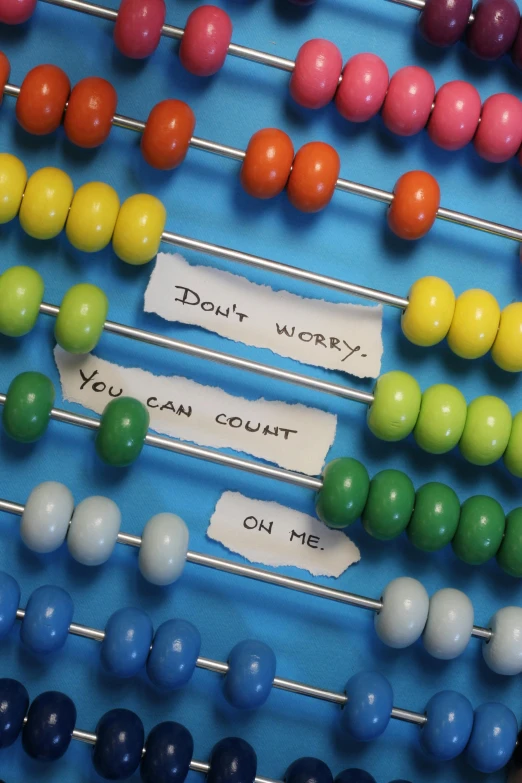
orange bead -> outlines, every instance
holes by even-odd
[[[150,112],[141,141],[141,149],[144,158],[149,165],[159,170],[172,170],[183,162],[189,148],[189,143],[194,131],[196,120],[194,113],[188,105],[180,100],[168,99],[156,104]]]
[[[35,135],[43,135],[51,133],[60,125],[70,91],[70,82],[64,71],[55,65],[46,64],[37,66],[29,71],[22,83],[20,91],[16,104],[16,116],[19,123],[26,131]]]
[[[66,135],[72,143],[83,148],[94,148],[100,146],[108,137],[111,129],[117,103],[117,93],[113,86],[105,79],[98,77],[89,77],[83,79],[74,86],[70,95],[64,121],[64,127]]]
[[[240,173],[240,181],[245,191],[251,196],[262,199],[268,199],[276,196],[284,189],[289,177],[294,156],[294,150],[292,142],[289,136],[281,130],[273,128],[266,128],[256,132],[250,139]]]
[[[389,209],[387,217],[389,226],[396,235],[404,239],[412,240],[420,238],[430,230],[435,220],[440,201],[440,188],[435,178],[427,172],[421,171],[410,171],[401,176],[394,187],[394,197]]]
[[[333,195],[340,168],[340,157],[334,148],[324,142],[310,142],[301,147],[294,159],[292,171],[287,186],[288,197],[293,206],[304,212],[311,213],[322,210],[330,201]]]
[[[2,102],[4,89],[9,80],[10,74],[10,63],[7,57],[4,53],[0,51],[0,105]]]

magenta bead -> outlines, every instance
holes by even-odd
[[[435,105],[428,122],[427,131],[433,142],[445,150],[456,150],[462,148],[473,139],[478,125],[481,112],[481,98],[475,87],[466,81],[452,81],[443,85],[438,91],[435,98]]]
[[[388,129],[401,136],[410,136],[419,132],[427,124],[435,94],[435,86],[432,76],[424,69],[417,66],[408,66],[399,70],[392,76],[384,103],[382,113],[383,121]]]
[[[494,60],[499,58],[510,49],[515,40],[520,22],[520,14],[518,6],[515,0],[479,0],[474,10],[474,22],[470,25],[467,35],[467,45],[476,56],[488,60]]]
[[[335,104],[340,114],[346,119],[352,122],[365,122],[379,112],[384,101],[389,82],[389,76],[387,66],[381,58],[371,53],[362,53],[353,56],[347,62],[344,68],[342,81],[335,96]]]
[[[474,139],[474,145],[479,155],[486,160],[497,163],[506,161],[516,154],[522,142],[522,102],[513,95],[506,93],[500,93],[489,97],[483,105],[480,123]]]
[[[180,47],[179,54],[182,65],[191,73],[200,76],[211,76],[221,69],[225,61],[232,34],[232,24],[230,18],[226,12],[215,6],[205,5],[197,8],[189,15]]]
[[[444,47],[452,45],[458,41],[467,29],[468,21],[472,8],[472,0],[427,0],[419,18],[419,28],[424,38],[434,45]]]
[[[36,0],[0,0],[0,23],[12,25],[20,24],[28,20],[32,15],[36,6]]]
[[[337,46],[328,40],[322,39],[313,39],[304,43],[299,49],[290,81],[290,94],[297,103],[309,109],[317,109],[326,105],[334,98],[342,68],[342,56]]]
[[[165,20],[166,9],[164,0],[122,0],[119,9],[114,31],[114,40],[117,48],[125,56],[135,59],[142,59],[150,56],[157,49],[161,36],[161,30]]]
[[[513,44],[511,51],[511,57],[513,62],[517,68],[522,69],[522,20],[519,26],[518,31]]]

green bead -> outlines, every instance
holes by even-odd
[[[513,417],[511,431],[507,447],[504,453],[503,459],[507,469],[516,477],[522,478],[522,410]]]
[[[318,517],[328,526],[334,528],[344,528],[351,524],[361,515],[367,500],[370,482],[367,470],[358,460],[351,458],[338,458],[329,463],[326,467],[323,476],[323,488],[319,491],[316,501],[316,509]]]
[[[99,456],[104,462],[112,466],[123,467],[127,466],[134,462],[140,455],[149,426],[149,414],[145,406],[139,400],[129,397],[119,397],[108,403],[102,415],[96,438],[96,449]]]
[[[420,487],[416,494],[415,507],[411,520],[407,528],[407,533],[413,545],[424,551],[436,551],[442,548],[451,541],[455,534],[459,522],[460,508],[459,500],[453,489],[443,483],[431,482]]]
[[[415,499],[415,490],[411,479],[403,472],[392,469],[387,469],[376,474],[370,482],[368,499],[362,515],[363,525],[367,533],[380,540],[389,540],[395,538],[405,529],[409,522],[413,511]]]
[[[468,406],[468,412],[463,434],[459,443],[459,447],[464,457],[473,464],[482,466],[492,464],[502,456],[507,447],[512,425],[512,418],[508,406],[500,398],[493,396],[483,396],[475,399]]]
[[[503,541],[497,554],[497,561],[503,570],[512,576],[517,577],[522,577],[522,508],[516,508],[509,513],[506,518],[506,527]]]
[[[430,387],[423,393],[420,411],[414,431],[414,437],[417,443],[424,451],[434,454],[442,454],[451,450],[458,444],[464,429],[467,413],[467,403],[461,392],[454,386],[447,384],[437,384]]]
[[[108,300],[104,292],[99,288],[91,284],[83,283],[71,287],[64,296],[56,322],[55,329],[55,336],[58,343],[64,350],[74,354],[82,354],[91,352],[97,344],[101,336],[108,311]]]
[[[377,381],[374,391],[374,400],[368,410],[367,419],[368,426],[372,433],[382,440],[389,441],[396,441],[406,438],[414,428],[419,413],[421,402],[421,392],[417,381],[407,373],[399,371],[394,371],[382,375]]]
[[[460,559],[471,565],[479,565],[484,563],[496,554],[501,544],[505,528],[505,516],[502,508],[496,500],[488,496],[478,495],[469,498],[462,504],[460,518],[456,533],[452,541],[452,546],[455,553]]]
[[[3,410],[3,425],[7,434],[15,440],[24,443],[31,443],[42,437],[46,430],[50,419],[50,413],[54,403],[55,395],[54,387],[49,377],[37,372],[25,372],[15,377],[8,388]]]
[[[15,266],[5,271],[0,278],[0,333],[10,337],[20,337],[31,331],[37,319],[44,292],[44,283],[40,274],[28,266]]]

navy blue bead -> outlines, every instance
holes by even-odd
[[[428,702],[425,713],[428,720],[421,730],[420,741],[422,749],[429,755],[438,760],[443,761],[452,759],[463,753],[471,734],[474,719],[472,706],[468,699],[460,693],[448,690],[437,693]]]
[[[276,658],[272,649],[262,642],[255,640],[245,640],[235,645],[228,658],[229,670],[224,681],[224,695],[228,702],[238,709],[253,709],[259,707],[265,703],[270,693],[276,669]]]
[[[106,712],[98,723],[96,730],[97,739],[93,751],[93,764],[97,773],[102,777],[109,780],[120,780],[130,777],[138,767],[141,760],[144,743],[144,729],[140,718],[133,712],[126,709],[119,708]]]
[[[16,612],[20,606],[20,589],[18,584],[14,578],[5,572],[0,572],[0,639],[5,637],[9,632],[14,624],[16,619]]]
[[[333,776],[328,766],[322,760],[312,757],[301,757],[292,763],[287,769],[284,778],[285,783],[333,783]]]
[[[25,752],[32,758],[45,761],[53,761],[61,758],[69,747],[76,721],[76,708],[71,699],[65,694],[55,691],[49,691],[41,694],[33,700],[28,711],[27,722],[22,731],[22,742]]]
[[[23,726],[23,722],[29,706],[29,696],[24,686],[19,682],[13,679],[3,678],[0,681],[0,748],[4,748],[12,745],[21,731]]]
[[[515,716],[511,710],[502,704],[498,703],[486,703],[481,705],[475,710],[473,727],[466,751],[468,763],[475,769],[481,772],[491,773],[500,769],[508,763],[515,748],[518,730],[517,722]]]
[[[376,783],[375,778],[364,770],[357,768],[352,768],[350,769],[344,770],[338,774],[334,780],[334,783]]]
[[[253,783],[257,769],[257,757],[253,747],[241,738],[230,737],[217,742],[212,751],[210,761],[210,769],[207,775],[207,783]]]
[[[191,679],[195,668],[201,645],[200,633],[194,625],[184,620],[174,619],[165,622],[159,626],[154,636],[152,647],[147,662],[147,673],[153,683],[164,690],[174,690],[183,686]]]
[[[187,776],[193,755],[194,742],[191,733],[182,725],[175,722],[163,722],[154,727],[149,734],[145,744],[146,752],[141,763],[140,773],[143,783],[183,783]]]
[[[380,672],[362,672],[353,676],[346,685],[346,693],[348,700],[341,712],[341,726],[355,739],[361,741],[370,741],[380,736],[386,728],[389,722],[393,705],[393,692],[389,682]]]
[[[123,608],[113,613],[107,623],[105,630],[105,637],[101,646],[101,660],[106,670],[115,675],[123,678],[135,676],[144,666],[148,656],[152,640],[153,630],[150,618],[144,611],[134,608]]]
[[[34,653],[45,654],[57,651],[63,647],[67,638],[69,626],[72,621],[74,608],[71,596],[60,587],[50,585],[40,587],[33,591],[26,606],[25,613],[20,632],[22,642]]]

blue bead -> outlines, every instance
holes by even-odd
[[[292,763],[287,769],[284,776],[285,783],[333,783],[333,776],[328,766],[322,760],[312,757],[301,757]]]
[[[4,748],[12,745],[21,731],[23,726],[23,722],[29,706],[29,697],[26,689],[21,683],[15,680],[6,678],[0,679],[0,748]]]
[[[143,783],[183,783],[186,779],[193,754],[194,743],[191,733],[182,725],[175,722],[163,722],[154,727],[149,734],[145,744],[146,752],[141,763],[140,773]]]
[[[5,572],[0,572],[0,639],[5,637],[9,632],[14,624],[16,619],[16,612],[20,605],[20,587],[14,578]]]
[[[49,691],[41,694],[33,700],[28,711],[27,722],[22,731],[22,744],[25,751],[32,758],[44,761],[53,761],[61,758],[69,747],[76,721],[76,708],[71,699],[65,694],[55,691]]]
[[[148,615],[143,610],[132,608],[124,608],[117,611],[109,618],[105,630],[105,637],[101,646],[101,660],[106,670],[115,675],[123,678],[135,676],[145,664],[149,653],[153,632],[152,624]]]
[[[348,681],[345,689],[348,700],[341,713],[341,726],[355,739],[361,741],[368,741],[379,737],[385,730],[389,722],[393,705],[393,692],[389,681],[381,674],[377,672],[363,672],[355,675]]]
[[[340,772],[334,780],[334,783],[376,783],[375,778],[367,772],[358,768],[352,768]]]
[[[512,711],[501,703],[486,703],[481,705],[475,710],[473,727],[466,751],[468,763],[476,770],[487,773],[497,771],[508,763],[515,748],[518,729],[516,718]]]
[[[193,674],[199,654],[201,645],[201,639],[199,631],[189,622],[178,619],[171,619],[160,625],[155,634],[151,650],[147,662],[147,668],[148,676],[154,684],[165,690],[174,690],[183,686],[189,681]]]
[[[253,709],[259,707],[265,703],[271,691],[276,668],[276,659],[273,650],[262,642],[255,640],[245,640],[235,645],[228,659],[229,669],[224,682],[224,695],[228,702],[238,709]]]
[[[25,613],[20,632],[22,642],[33,652],[43,654],[54,652],[62,648],[67,638],[69,626],[72,621],[74,608],[71,596],[60,587],[51,585],[40,587],[33,591],[26,606]]]
[[[257,758],[254,749],[242,738],[230,737],[217,742],[212,751],[210,761],[210,769],[207,775],[207,783],[253,783],[257,769]]]
[[[421,747],[427,754],[438,760],[443,761],[453,759],[463,752],[469,740],[473,725],[473,707],[467,698],[458,692],[448,690],[437,693],[428,702],[425,713],[428,719],[427,723],[421,728],[420,739]]]
[[[144,730],[143,725],[138,715],[127,709],[118,708],[109,711],[102,716],[96,728],[97,739],[93,749],[93,764],[97,773],[102,777],[109,780],[120,780],[131,776],[138,767],[142,756],[144,741]]]

